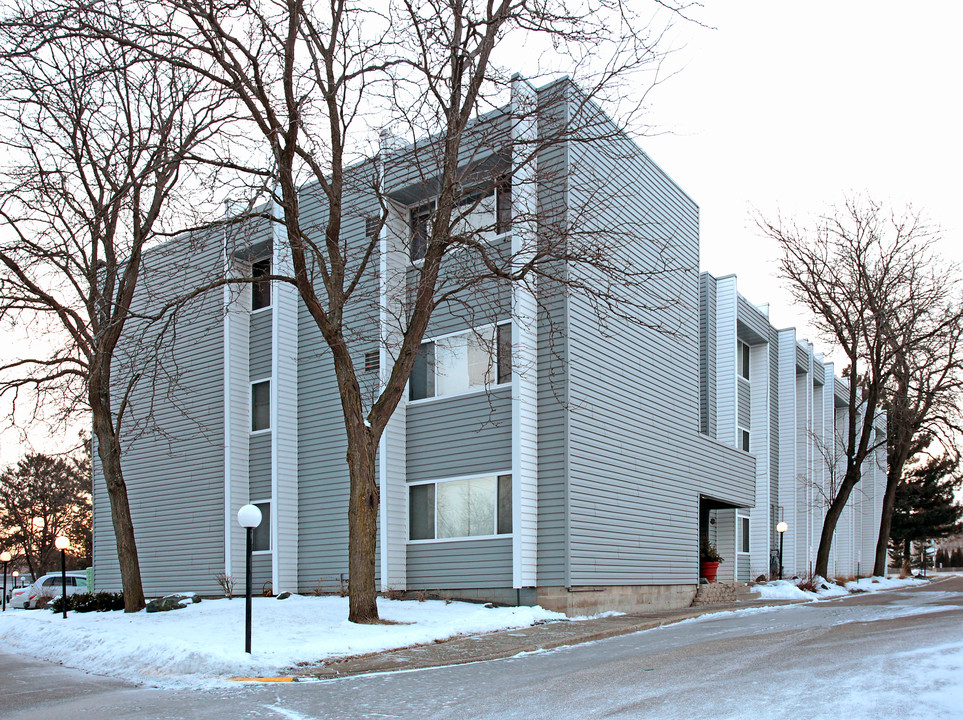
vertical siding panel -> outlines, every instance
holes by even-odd
[[[274,283],[272,289],[272,332],[271,437],[272,483],[271,526],[274,567],[272,576],[273,588],[276,593],[298,590],[299,522],[298,502],[299,498],[298,457],[298,320],[299,296],[296,289],[288,283]],[[280,223],[275,223],[272,268],[276,268],[279,274],[293,274],[291,251]],[[280,218],[281,208],[275,205],[275,216]]]

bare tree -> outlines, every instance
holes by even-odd
[[[815,568],[816,574],[826,576],[833,535],[841,513],[862,475],[862,467],[884,440],[875,431],[877,415],[886,407],[887,391],[899,362],[947,329],[942,319],[934,324],[926,321],[933,309],[943,306],[947,298],[944,272],[932,259],[933,232],[915,214],[889,215],[882,206],[870,200],[852,199],[810,228],[759,219],[760,230],[780,244],[783,254],[781,269],[796,300],[812,311],[815,325],[826,341],[840,350],[848,361],[843,373],[850,379],[846,426],[843,430],[844,468],[837,490],[827,510],[820,537]]]
[[[906,463],[933,442],[940,443],[949,454],[955,454],[955,437],[960,431],[960,394],[963,389],[963,309],[958,269],[935,258],[928,259],[934,273],[932,291],[917,300],[923,303],[914,326],[902,329],[913,334],[894,337],[890,342],[899,349],[886,390],[885,406],[888,422],[887,445],[887,478],[874,565],[874,575],[885,575],[890,534],[898,489],[903,481]]]
[[[145,605],[128,496],[121,463],[121,443],[129,395],[142,372],[116,379],[111,365],[125,328],[142,266],[144,250],[172,223],[167,214],[185,187],[190,157],[215,134],[221,119],[221,100],[196,75],[179,72],[173,64],[149,63],[131,47],[70,33],[55,17],[46,17],[32,6],[10,13],[0,26],[0,113],[11,131],[2,140],[5,156],[0,212],[5,234],[0,246],[0,316],[37,332],[53,332],[56,341],[51,349],[37,342],[26,355],[0,367],[0,391],[20,400],[22,393],[32,393],[38,414],[51,408],[63,414],[89,409],[93,419],[93,432],[109,498],[127,612],[137,611]],[[105,20],[91,15],[86,20],[94,26]]]
[[[350,620],[363,623],[377,619],[374,559],[379,498],[375,461],[379,441],[403,394],[434,310],[454,304],[471,305],[470,295],[486,284],[552,286],[591,294],[600,315],[617,313],[635,323],[650,324],[646,310],[669,307],[673,300],[648,287],[651,280],[674,268],[671,259],[641,267],[626,257],[624,241],[647,237],[655,256],[672,244],[675,228],[643,229],[629,219],[603,228],[579,221],[597,202],[598,188],[584,188],[583,203],[573,202],[568,210],[536,208],[533,189],[551,178],[535,175],[536,159],[556,144],[626,138],[594,102],[655,60],[659,33],[648,30],[650,17],[620,0],[599,0],[569,5],[565,2],[426,0],[373,4],[338,0],[331,3],[173,0],[150,3],[120,0],[94,3],[93,16],[111,19],[92,26],[87,15],[55,2],[57,25],[79,35],[92,35],[151,56],[158,65],[174,64],[226,89],[244,110],[244,121],[261,143],[233,168],[250,171],[251,187],[267,195],[290,251],[290,280],[294,282],[330,353],[342,403],[350,481],[349,518]],[[376,387],[364,387],[352,351],[380,306],[366,280],[378,273],[374,260],[386,236],[419,262],[392,281],[391,330],[383,339],[389,360]],[[508,38],[545,38],[547,46],[594,72],[576,93],[571,83],[559,83],[559,95],[548,103],[497,62]],[[530,227],[521,248],[496,251],[483,240],[494,228],[467,223],[496,186],[533,197],[527,217],[515,217],[517,234]],[[421,231],[407,235],[408,223],[392,194],[405,180],[431,199]],[[356,202],[375,208],[363,243],[348,240],[347,225],[357,211]],[[321,197],[320,220],[309,220],[302,207],[304,183],[313,183]],[[494,149],[511,155],[511,163],[484,164],[480,159]],[[683,17],[688,5],[654,1],[651,6]],[[366,159],[380,131],[388,131],[374,159]]]

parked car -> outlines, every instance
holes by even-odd
[[[22,593],[15,593],[10,602],[11,607],[21,607],[27,609],[38,607],[38,602],[42,602],[42,598],[52,599],[62,594],[62,578],[60,573],[51,573],[42,576]],[[67,594],[70,595],[87,592],[86,573],[81,571],[72,571],[67,573],[66,579],[67,585]]]

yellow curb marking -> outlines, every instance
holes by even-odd
[[[295,677],[260,677],[258,678],[226,678],[230,681],[247,682],[276,682],[280,683],[285,682],[295,682]]]

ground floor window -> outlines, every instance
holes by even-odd
[[[739,552],[746,553],[750,553],[750,518],[741,516],[738,518],[739,536]]]
[[[261,511],[262,517],[260,524],[254,529],[253,536],[253,551],[271,551],[271,525],[270,502],[268,501],[252,503]]]
[[[409,540],[441,539],[508,534],[512,533],[512,495],[511,474],[452,479],[429,483],[414,484],[409,487]]]

